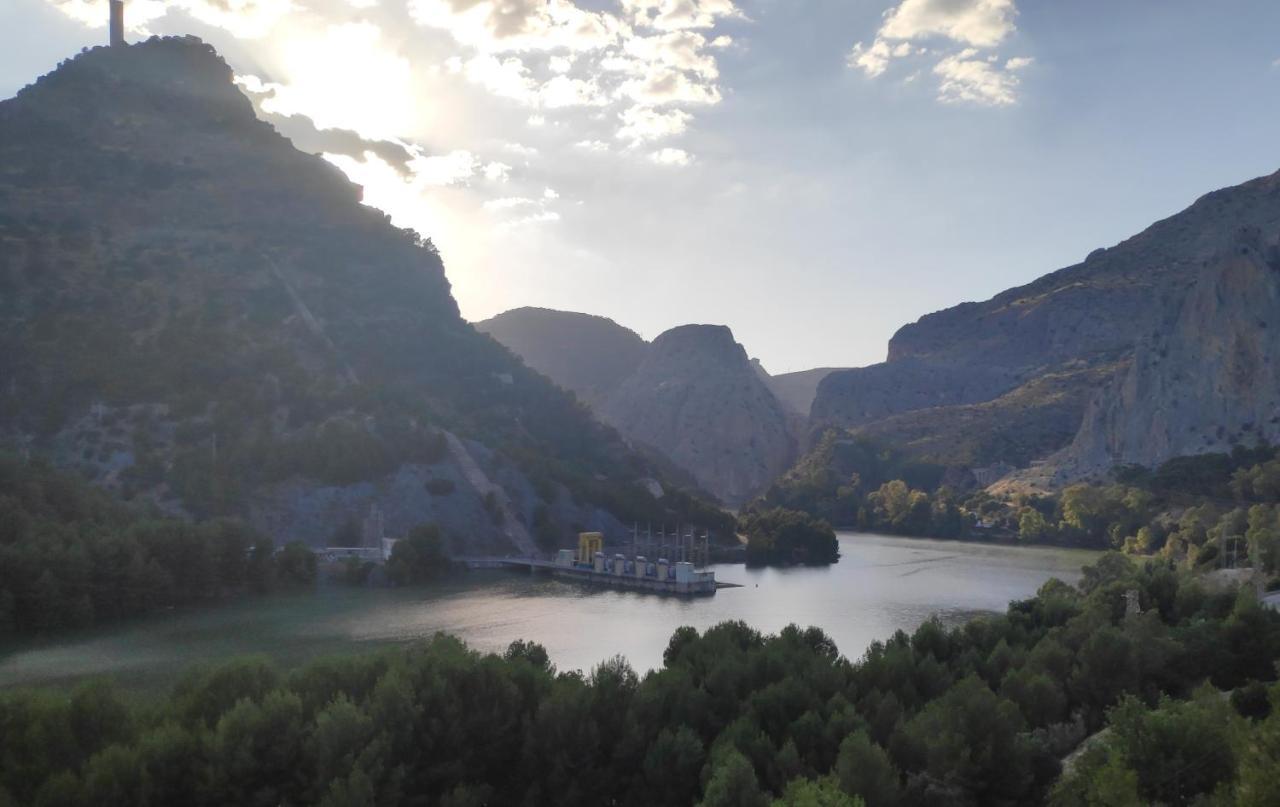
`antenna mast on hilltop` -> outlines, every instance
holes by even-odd
[[[109,5],[110,14],[109,27],[109,43],[111,47],[121,47],[125,45],[124,34],[124,0],[110,0]]]

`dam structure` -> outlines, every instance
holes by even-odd
[[[524,557],[458,558],[470,569],[497,568],[526,568],[532,571],[545,571],[556,577],[593,586],[652,592],[665,595],[694,596],[714,594],[718,588],[736,586],[716,582],[715,572],[698,570],[693,561],[696,553],[690,551],[677,553],[675,561],[663,556],[651,560],[637,553],[629,557],[622,553],[607,554],[604,550],[604,535],[597,532],[580,533],[577,549],[560,549],[551,560]]]

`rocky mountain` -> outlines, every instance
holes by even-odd
[[[528,365],[577,395],[642,450],[654,451],[688,474],[696,484],[730,504],[738,504],[761,490],[794,460],[797,416],[787,410],[770,390],[768,374],[748,356],[726,326],[686,325],[663,333],[650,344],[625,327],[601,316],[523,307],[475,325],[521,356]]]
[[[605,317],[541,308],[526,307],[511,310],[474,325],[476,329],[491,336],[523,358],[528,365],[595,408],[601,405],[616,388],[639,367],[646,354],[647,342],[634,332]]]
[[[616,529],[635,519],[727,526],[724,515],[655,478],[659,472],[566,393],[460,319],[439,255],[428,240],[391,226],[384,214],[360,204],[361,191],[321,158],[302,153],[264,121],[232,83],[232,70],[210,47],[192,37],[86,51],[0,106],[0,447],[48,457],[129,498],[145,500],[173,514],[243,517],[276,537],[324,543],[379,509],[392,536],[428,520],[442,525],[457,551],[525,551],[557,544],[582,527]]]
[[[694,476],[700,484],[729,503],[740,503],[761,490],[787,468],[794,456],[794,443],[783,407],[756,374],[745,351],[725,325],[687,325],[671,329],[655,338],[638,370],[615,389],[600,409],[603,417],[631,439],[656,448]]]
[[[813,423],[909,448],[919,458],[954,467],[1022,466],[1012,477],[1057,484],[1122,463],[1153,464],[1180,454],[1222,450],[1239,441],[1280,439],[1279,397],[1271,362],[1280,360],[1270,327],[1280,320],[1275,283],[1280,267],[1280,177],[1280,173],[1208,194],[1182,212],[1109,249],[1095,250],[1086,260],[980,303],[966,303],[928,316],[899,330],[890,343],[886,363],[833,373],[822,381],[812,408]]]

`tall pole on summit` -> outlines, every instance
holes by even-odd
[[[121,47],[125,45],[124,34],[124,0],[110,0],[109,5],[110,9],[109,36],[109,42],[111,47]]]

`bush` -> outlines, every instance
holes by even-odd
[[[812,565],[831,564],[839,559],[838,539],[829,523],[812,517],[803,512],[775,508],[761,512],[749,512],[739,521],[739,529],[747,538],[747,563],[755,565],[777,564],[786,565],[800,563]]]

